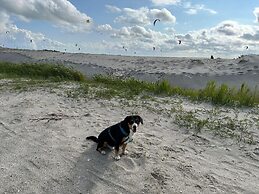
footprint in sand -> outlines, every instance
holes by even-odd
[[[23,121],[19,118],[14,118],[10,123],[10,124],[14,124],[21,123]]]
[[[138,170],[138,166],[140,166],[134,161],[135,160],[129,157],[125,157],[119,161],[121,162],[117,164],[117,165],[127,172],[136,172]]]
[[[254,149],[253,153],[257,155],[258,157],[259,155],[259,147],[258,147]]]
[[[122,156],[122,157],[119,163],[118,161],[118,166],[120,167],[127,172],[134,172],[138,171],[141,166],[144,166],[145,162],[145,154],[143,153],[143,149],[136,149],[138,150],[133,150],[129,151],[127,155]]]

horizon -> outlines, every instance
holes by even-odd
[[[222,0],[210,2],[199,0],[185,1],[187,0],[150,0],[132,1],[128,0],[120,1],[111,0],[111,1],[100,0],[94,4],[89,2],[60,0],[47,0],[43,2],[39,0],[33,0],[29,3],[24,0],[17,1],[11,0],[0,0],[1,5],[0,10],[0,46],[7,48],[12,48],[38,50],[56,50],[62,52],[118,55],[133,56],[176,57],[190,57],[207,58],[212,55],[216,58],[235,58],[242,55],[259,54],[259,5],[254,2],[246,3],[240,0],[230,0],[226,2]],[[153,23],[156,19],[160,19],[155,24]]]

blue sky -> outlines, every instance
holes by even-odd
[[[5,47],[33,49],[53,49],[61,51],[73,52],[96,53],[130,55],[205,57],[209,57],[213,54],[217,57],[236,57],[242,54],[259,54],[259,2],[255,0],[243,1],[245,0],[194,0],[99,0],[95,1],[83,0],[0,0],[0,45]],[[159,19],[155,26],[153,24],[154,19]]]

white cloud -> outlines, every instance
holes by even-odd
[[[153,23],[154,19],[158,18],[162,21],[161,22],[175,23],[176,21],[176,19],[169,10],[165,9],[166,8],[160,9],[149,9],[146,7],[142,7],[138,9],[124,8],[122,11],[122,15],[119,16],[115,18],[115,22],[120,23],[121,23],[124,25],[130,24],[131,25],[149,25]]]
[[[16,1],[18,0],[0,0],[1,7],[0,10],[9,14],[14,15],[21,19],[25,21],[36,20],[44,20],[55,24],[56,26],[64,28],[70,31],[87,31],[90,25],[87,22],[87,20],[93,20],[89,16],[77,10],[76,7],[67,0],[22,0]]]
[[[18,28],[12,21],[10,18],[9,14],[4,11],[3,12],[0,8],[0,45],[6,47],[14,48],[37,49],[44,49],[61,50],[65,46],[62,43],[54,40],[52,40],[46,37],[41,33],[33,33],[32,31]]]
[[[121,11],[121,9],[115,6],[109,5],[104,6],[111,12],[114,13],[120,13]]]
[[[234,21],[223,21],[214,27],[207,29],[196,31],[190,33],[192,36],[192,40],[189,45],[192,45],[197,48],[202,52],[210,51],[211,52],[221,54],[221,56],[229,57],[233,56],[237,56],[243,53],[245,46],[249,45],[249,52],[255,53],[258,52],[255,46],[259,44],[259,27],[255,26],[247,25],[242,25]]]
[[[259,28],[258,30],[251,34],[247,33],[245,33],[240,37],[247,40],[249,40],[255,41],[259,42]]]
[[[253,12],[253,14],[254,14],[256,18],[256,22],[259,23],[259,7],[256,7]]]
[[[167,32],[165,33],[171,34],[175,34],[176,32],[177,31],[173,28],[171,27],[167,27],[163,29]]]
[[[60,42],[53,40],[50,39],[46,37],[41,33],[34,33],[28,30],[22,29],[20,29],[16,26],[12,24],[9,24],[8,29],[8,31],[1,33],[0,34],[0,41],[4,47],[30,49],[45,49],[58,50],[62,50],[63,47],[64,49],[64,45]]]
[[[9,15],[4,12],[1,12],[0,10],[0,33],[4,33],[8,30],[8,26],[10,23],[10,19]]]
[[[198,10],[197,12],[197,9],[189,9],[186,11],[185,12],[190,15],[194,15],[197,14]]]
[[[150,17],[157,18],[158,18],[163,22],[168,22],[175,23],[176,21],[176,17],[172,15],[172,13],[168,10],[164,8],[160,10],[158,9],[151,9],[150,12]]]
[[[137,10],[129,8],[124,8],[123,11],[123,15],[121,15],[115,19],[115,22],[124,24],[139,25],[145,25],[150,23],[150,19],[148,17],[149,9],[144,7]]]
[[[198,4],[192,5],[192,3],[190,2],[185,2],[183,5],[184,8],[188,10],[186,11],[184,11],[188,14],[193,15],[197,14],[197,13],[202,11],[207,12],[211,14],[217,14],[217,12],[215,10],[204,7],[206,6],[202,4]]]
[[[112,29],[111,25],[107,24],[103,24],[105,25],[101,25],[97,26],[97,31],[102,32],[112,31]]]
[[[113,35],[112,33],[112,38],[114,38],[114,41],[122,43],[129,50],[134,51],[138,50],[139,51],[152,51],[153,47],[160,48],[161,48],[167,45],[164,43],[168,40],[174,40],[174,35],[169,35],[165,33],[163,33],[141,26],[134,26],[130,27],[123,27],[114,31]],[[174,42],[177,43],[176,39]]]
[[[220,34],[226,36],[241,36],[245,33],[246,33],[250,34],[254,32],[254,30],[251,26],[245,25],[241,25],[238,23],[234,21],[227,20],[220,23],[215,27],[211,28],[211,30],[215,33]]]
[[[156,5],[175,5],[181,2],[181,0],[151,0],[152,3]]]
[[[245,46],[249,45],[249,51],[253,53],[257,53],[257,46],[259,43],[259,26],[246,25],[242,25],[234,21],[224,21],[211,28],[192,31],[185,34],[180,34],[172,28],[165,28],[164,33],[156,31],[154,29],[136,25],[129,27],[123,27],[119,29],[113,29],[110,35],[113,39],[111,44],[116,51],[117,52],[124,52],[121,46],[115,47],[115,45],[122,45],[126,47],[129,53],[130,52],[144,53],[148,55],[153,55],[176,56],[209,56],[213,54],[218,57],[236,57],[246,51]],[[153,46],[156,47],[156,52],[153,51]],[[182,41],[181,45],[178,44],[178,40]],[[161,49],[163,53],[160,52]]]

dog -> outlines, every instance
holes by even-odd
[[[143,119],[138,115],[134,115],[132,116],[128,116],[122,121],[105,129],[100,133],[98,137],[93,136],[89,136],[85,138],[88,140],[91,140],[97,143],[97,148],[96,150],[103,154],[106,154],[103,148],[108,146],[116,148],[115,149],[115,154],[114,158],[117,160],[121,159],[120,158],[119,151],[120,147],[122,147],[122,155],[126,155],[127,153],[126,148],[127,144],[133,140],[133,138],[132,137],[137,130],[137,127],[141,124],[139,123],[143,124]]]

